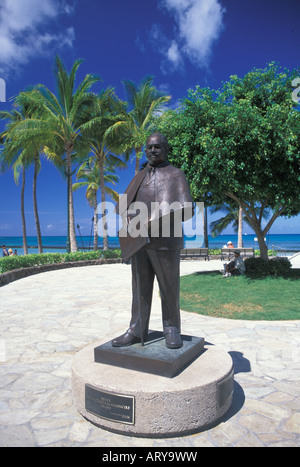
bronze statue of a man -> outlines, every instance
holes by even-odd
[[[188,220],[192,215],[192,199],[187,181],[183,172],[169,164],[167,160],[168,146],[167,139],[162,134],[154,133],[148,139],[146,143],[147,166],[135,176],[126,190],[115,211],[125,218],[130,219],[130,210],[132,206],[145,207],[146,214],[139,219],[146,234],[137,236],[130,233],[130,222],[122,229],[126,231],[126,237],[119,236],[123,259],[132,259],[132,303],[131,318],[129,329],[122,335],[112,341],[112,345],[116,347],[128,346],[146,340],[150,316],[154,277],[158,279],[162,306],[162,320],[166,346],[173,349],[179,348],[183,345],[180,333],[179,285],[180,251],[183,247],[182,220]],[[180,221],[180,229],[175,221],[178,217]]]

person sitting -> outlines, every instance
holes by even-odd
[[[10,255],[9,254],[7,250],[5,245],[2,246],[3,252],[3,257]]]
[[[240,256],[240,252],[241,251],[237,250],[234,253],[235,259],[227,264],[226,266],[225,264],[225,272],[224,277],[227,277],[233,275],[242,275],[245,273],[246,267],[245,269],[245,264],[243,260]]]
[[[12,249],[9,249],[8,252],[9,257],[10,256],[14,256],[14,253]]]
[[[234,246],[232,242],[230,240],[227,244],[227,248],[234,248]]]

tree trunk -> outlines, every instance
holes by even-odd
[[[204,246],[205,248],[209,248],[208,233],[208,214],[207,207],[205,207],[204,210]]]
[[[28,253],[28,249],[26,231],[26,225],[25,214],[24,203],[25,183],[25,167],[23,163],[22,181],[21,196],[21,211],[22,223],[23,241],[23,245],[24,255],[27,255]]]
[[[257,219],[255,212],[254,205],[248,204],[240,199],[233,193],[226,193],[226,195],[235,200],[238,204],[242,206],[244,212],[249,222],[257,237],[259,245],[260,251],[260,257],[263,259],[268,260],[268,248],[266,244],[264,239],[266,235],[277,218],[285,212],[285,207],[281,206],[278,210],[273,213],[272,217],[267,224],[263,230],[261,224],[261,215]]]
[[[135,148],[136,157],[135,166],[135,175],[139,172],[140,158],[141,153],[142,151],[142,147],[139,147]]]
[[[105,191],[104,170],[103,161],[102,157],[98,157],[99,167],[100,179],[101,201],[101,214],[102,218],[103,236],[103,250],[108,250],[109,248],[108,235],[108,228],[106,220],[106,206]]]
[[[42,240],[40,226],[38,211],[37,202],[37,198],[36,194],[37,188],[37,180],[38,166],[38,162],[37,157],[38,159],[38,152],[35,156],[34,176],[33,181],[33,204],[36,227],[37,235],[38,246],[38,250],[40,254],[43,253]]]
[[[94,250],[98,250],[98,208],[97,195],[95,191],[94,206]]]
[[[78,247],[77,243],[75,226],[74,211],[73,201],[72,178],[72,174],[71,153],[72,147],[68,146],[66,150],[66,173],[68,184],[67,182],[68,188],[67,187],[68,193],[68,241],[70,241],[70,252],[74,252],[78,251]]]
[[[242,238],[243,232],[243,211],[241,206],[239,206],[239,210],[238,227],[238,248],[243,248],[243,236]]]
[[[255,232],[257,236],[260,252],[260,257],[265,260],[268,260],[268,248],[265,242],[264,237],[265,239],[263,232],[259,231],[258,231],[256,232]]]

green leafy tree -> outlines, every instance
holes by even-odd
[[[197,87],[194,91],[190,91],[179,112],[167,115],[162,119],[161,128],[168,134],[171,144],[171,160],[182,167],[189,179],[193,195],[196,200],[202,197],[204,193],[209,193],[214,204],[223,203],[226,196],[235,201],[242,209],[258,239],[261,257],[267,259],[267,246],[264,239],[268,231],[279,216],[294,216],[300,211],[299,187],[300,151],[300,115],[292,98],[292,82],[295,76],[300,75],[300,70],[281,70],[278,65],[271,63],[264,69],[254,69],[243,78],[233,77],[223,87],[221,91],[215,92]],[[265,210],[271,210],[272,214],[264,227],[262,220]]]

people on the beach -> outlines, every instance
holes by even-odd
[[[9,256],[8,250],[7,250],[5,245],[2,246],[3,252],[3,257]]]
[[[7,249],[5,245],[2,246],[3,252],[3,257],[13,256],[17,255],[17,250],[13,251],[11,248]]]
[[[243,260],[240,256],[240,252],[241,251],[237,250],[234,253],[235,259],[227,264],[225,266],[225,270],[224,277],[227,277],[233,275],[242,275],[246,272],[245,264]]]
[[[228,242],[227,243],[227,244],[223,245],[222,249],[223,247],[223,249],[226,248],[234,248],[234,246],[232,242],[230,241]]]

